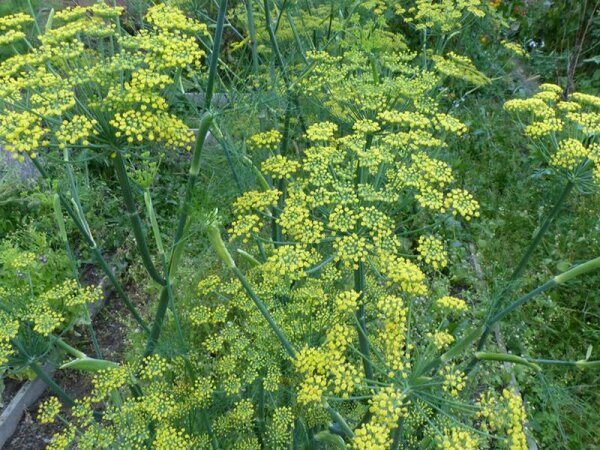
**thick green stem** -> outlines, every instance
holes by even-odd
[[[236,276],[241,283],[247,294],[254,303],[268,323],[271,328],[276,335],[287,354],[291,359],[295,359],[296,353],[293,347],[283,332],[277,325],[262,301],[256,294],[243,274],[236,266],[221,237],[219,229],[210,223],[207,230],[208,237],[212,245],[219,257],[224,263]],[[325,401],[324,404],[325,409],[329,412],[332,417],[340,426],[344,434],[350,437],[354,436],[352,431],[342,416]]]
[[[63,403],[66,407],[71,407],[74,403],[72,399],[35,361],[30,359],[28,363],[29,367],[31,368],[38,378],[42,380],[48,387]],[[11,340],[12,345],[16,348],[23,357],[27,358],[31,358],[26,350],[20,342],[16,338]]]
[[[60,337],[56,336],[54,338],[54,342],[57,346],[76,358],[87,358],[87,355],[84,353],[71,346],[64,341],[60,338]]]
[[[138,250],[142,259],[145,268],[152,279],[162,286],[166,283],[164,277],[159,274],[152,260],[149,249],[145,233],[135,202],[126,168],[120,151],[116,149],[115,156],[113,159],[116,176],[120,185],[122,194],[128,214],[131,226],[137,245]]]
[[[495,299],[490,310],[490,315],[496,314],[499,307],[506,298],[510,297],[517,287],[518,282],[533,254],[539,245],[550,226],[559,213],[566,199],[574,187],[573,182],[569,181],[565,186],[554,206],[535,235],[509,279],[508,284],[505,288]],[[479,341],[477,347],[478,351],[482,350],[489,335],[491,333],[491,329],[486,328]]]
[[[169,280],[173,279],[183,252],[185,241],[185,233],[188,223],[188,218],[190,213],[195,184],[200,170],[200,162],[205,140],[213,119],[213,115],[207,112],[201,117],[199,127],[197,139],[193,151],[184,198],[180,207],[176,230],[173,242],[173,247],[168,262],[168,269],[166,274]],[[159,299],[148,341],[143,355],[147,356],[152,353],[159,339],[164,319],[169,303],[170,296],[168,286],[163,286]]]
[[[475,352],[475,358],[478,360],[491,361],[506,362],[523,365],[531,368],[537,371],[541,371],[541,367],[525,358],[515,355],[503,353],[476,352]]]
[[[596,270],[600,269],[600,257],[598,257],[576,266],[569,270],[561,274],[554,277],[514,302],[506,308],[491,318],[488,324],[488,328],[491,328],[494,324],[498,322],[513,311],[527,302],[537,295],[558,285],[563,284],[577,277]]]
[[[354,433],[345,420],[338,411],[333,408],[326,402],[324,402],[324,407],[332,417],[340,426],[342,431],[347,438],[354,438]]]
[[[238,279],[239,279],[247,294],[253,301],[265,319],[266,319],[274,333],[275,333],[286,352],[292,359],[295,358],[295,351],[285,335],[277,325],[264,304],[256,294],[240,270],[234,266],[232,270]]]
[[[96,244],[87,227],[81,222],[80,218],[72,208],[67,198],[63,195],[58,193],[61,205],[75,224],[100,267],[107,277],[123,302],[134,318],[146,333],[150,332],[149,328],[141,317],[135,306],[129,299],[127,294],[102,255],[101,249]],[[44,179],[49,180],[49,175],[40,163],[38,158],[30,159]]]
[[[219,59],[221,43],[225,19],[225,15],[227,7],[227,0],[221,0],[218,13],[216,30],[213,42],[213,46],[209,70],[209,74],[205,96],[205,109],[210,109],[214,89],[214,85],[217,73],[217,68]]]
[[[289,92],[291,84],[289,77],[288,77],[283,58],[279,48],[277,40],[273,29],[270,9],[269,0],[264,0],[265,22],[266,28],[269,35],[271,46],[276,58],[276,62],[279,66],[282,72],[286,89]]]
[[[370,350],[367,332],[364,301],[366,284],[365,281],[365,271],[363,262],[359,262],[359,266],[357,270],[354,271],[354,289],[359,295],[359,302],[360,304],[356,313],[359,329],[358,338],[359,336],[359,345],[366,379],[371,380],[373,379],[373,370],[370,359]]]
[[[253,10],[252,4],[252,0],[245,0],[246,13],[247,17],[249,35],[250,39],[250,43],[252,55],[253,65],[255,75],[258,76],[259,72],[259,60],[257,46],[256,31]]]
[[[588,261],[579,265],[578,265],[563,273],[554,277],[555,282],[559,285],[567,282],[581,275],[600,269],[600,257],[596,258]]]

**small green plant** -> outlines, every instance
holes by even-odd
[[[0,246],[0,327],[2,331],[0,357],[1,378],[39,376],[50,385],[66,404],[71,404],[71,400],[49,377],[41,367],[48,362],[60,363],[63,350],[78,358],[87,356],[66,343],[64,339],[75,326],[86,325],[91,326],[89,307],[101,299],[102,293],[100,289],[94,286],[84,287],[80,285],[77,279],[64,277],[71,271],[69,257],[65,254],[64,249],[56,250],[49,244],[47,236],[31,228],[26,228],[5,239]],[[90,329],[94,340],[93,329]]]

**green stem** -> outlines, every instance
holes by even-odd
[[[121,188],[122,194],[128,214],[133,233],[136,241],[138,250],[142,259],[145,268],[152,279],[162,286],[165,286],[165,280],[158,272],[152,260],[142,223],[135,203],[129,179],[123,159],[120,152],[117,148],[113,160],[116,175]]]
[[[254,72],[257,77],[259,73],[259,60],[257,46],[256,33],[254,17],[252,5],[252,0],[245,0],[246,13],[247,17],[248,27],[253,64]]]
[[[266,421],[265,420],[265,398],[264,381],[261,376],[257,381],[258,385],[257,389],[258,389],[257,395],[258,399],[257,404],[257,416],[258,414],[257,422],[258,428],[261,434],[264,434]]]
[[[74,402],[72,398],[35,362],[30,362],[29,366],[30,366],[39,379],[41,379],[48,387],[61,401],[65,406],[69,407],[73,406]]]
[[[278,200],[277,208],[272,211],[273,218],[272,221],[272,236],[274,245],[278,246],[277,242],[280,242],[283,238],[281,226],[278,222],[279,216],[279,211],[283,210],[285,203],[287,188],[287,184],[285,179],[280,179],[277,184],[277,189],[282,193]],[[281,143],[279,147],[279,154],[283,156],[287,156],[289,141],[289,133],[291,114],[291,103],[288,96],[288,100],[284,120],[284,128]]]
[[[154,209],[152,199],[148,190],[144,191],[144,199],[146,207],[146,211],[150,221],[151,227],[155,240],[156,245],[160,255],[161,259],[165,257],[165,252],[159,227],[158,223]],[[167,269],[165,269],[165,273],[167,273]]]
[[[192,156],[184,198],[179,210],[179,215],[173,243],[173,247],[168,262],[167,278],[173,279],[181,257],[183,253],[184,245],[186,241],[185,235],[190,213],[195,184],[200,170],[200,162],[204,144],[208,132],[213,119],[212,114],[207,112],[201,117],[199,127],[197,139],[194,148]],[[163,285],[159,299],[152,326],[144,353],[145,356],[152,354],[160,336],[164,319],[169,303],[169,289]]]
[[[354,289],[359,295],[360,306],[356,312],[356,316],[358,323],[359,331],[358,335],[359,339],[359,345],[366,379],[373,380],[373,370],[370,359],[370,349],[368,339],[365,314],[365,307],[364,303],[365,293],[365,276],[364,263],[359,261],[359,268],[354,271]]]
[[[506,362],[523,365],[531,368],[537,371],[541,371],[541,367],[525,358],[515,355],[503,353],[476,352],[475,352],[475,358],[478,360],[491,361]]]
[[[398,450],[400,446],[402,435],[404,417],[401,417],[398,421],[396,430],[394,430],[393,435],[393,440],[391,448],[391,450]]]
[[[495,324],[519,307],[526,303],[539,294],[557,286],[565,283],[581,275],[600,269],[600,257],[598,257],[576,266],[565,272],[552,278],[520,298],[488,320],[485,326],[480,343],[482,342],[483,336],[489,335]],[[467,371],[471,372],[476,364],[477,360],[473,359],[469,365]],[[480,351],[480,347],[476,350]]]
[[[57,346],[76,358],[87,358],[87,355],[73,347],[68,344],[58,336],[54,336],[54,342]]]
[[[295,359],[296,355],[295,350],[285,335],[277,325],[262,301],[256,294],[242,272],[237,268],[220,235],[219,229],[214,224],[209,224],[207,231],[208,237],[218,256],[223,262],[236,276],[241,283],[248,296],[255,304],[279,340],[284,349],[291,359]],[[352,431],[342,416],[325,401],[324,404],[325,409],[329,412],[333,419],[338,423],[345,434],[350,437],[354,436]]]
[[[517,287],[517,282],[521,277],[527,265],[533,254],[539,245],[550,226],[560,211],[567,197],[574,187],[573,182],[568,181],[551,211],[544,221],[526,250],[519,263],[513,272],[505,289],[497,296],[492,305],[490,311],[490,315],[496,314],[498,308],[502,303],[502,301],[511,295]],[[491,332],[491,328],[486,328],[479,341],[477,347],[478,351],[482,350],[488,337]]]
[[[171,281],[169,276],[167,276],[167,282],[165,288],[167,291],[169,306],[172,312],[177,334],[183,353],[187,356],[188,353],[179,316],[177,312]],[[166,260],[163,255],[163,265],[166,272],[167,268]]]
[[[365,269],[364,264],[361,260],[358,265],[358,269],[354,270],[354,290],[360,295],[359,299],[360,305],[356,313],[359,329],[359,346],[362,357],[365,376],[368,380],[373,380],[373,368],[370,359],[370,351],[366,324],[364,298],[365,298],[365,289],[366,285],[365,278]],[[357,171],[355,181],[355,188],[358,190],[359,185],[365,182],[367,175],[365,169],[359,165]],[[366,139],[365,146],[365,151],[371,147],[373,140],[373,135],[369,134]],[[356,231],[358,232],[358,223]]]
[[[422,370],[420,370],[415,374],[413,378],[417,378],[422,375],[427,373],[433,369],[437,368],[439,365],[447,363],[462,353],[480,336],[483,331],[484,327],[480,326],[467,334],[459,341],[448,349],[445,353],[434,359],[425,365]]]
[[[543,360],[542,360],[532,360],[539,364],[555,364],[573,366],[579,369],[588,369],[592,368],[595,369],[600,368],[600,360],[594,360],[590,361],[586,360],[570,361]]]
[[[169,293],[167,288],[163,287],[160,294],[159,301],[155,315],[155,317],[146,346],[144,353],[144,357],[151,355],[153,353],[159,338],[167,308],[169,304]]]
[[[513,311],[530,300],[537,295],[558,285],[563,284],[581,275],[600,269],[600,257],[599,257],[576,266],[573,268],[561,274],[554,277],[514,302],[506,308],[491,318],[487,327],[491,328],[494,324],[498,322]]]
[[[555,365],[573,367],[581,369],[594,368],[600,367],[600,360],[579,360],[575,361],[555,360],[541,359],[520,357],[515,355],[499,353],[476,352],[475,357],[479,360],[509,362],[528,366],[540,372],[542,368],[538,365]]]
[[[491,332],[493,325],[501,320],[513,311],[539,294],[548,290],[556,286],[556,282],[553,277],[545,283],[539,286],[525,295],[520,298],[504,309],[495,315],[491,318],[486,326],[483,336],[487,335]]]
[[[213,450],[219,450],[220,447],[214,432],[208,416],[206,412],[207,411],[202,411],[201,414],[201,419],[211,440],[211,446]]]
[[[179,212],[178,223],[174,239],[173,250],[169,262],[169,274],[172,276],[175,272],[182,254],[183,248],[185,241],[183,238],[191,207],[195,184],[199,174],[200,168],[200,162],[206,137],[208,133],[213,120],[212,114],[207,112],[201,117],[199,126],[197,139],[195,145],[190,166],[184,199]]]
[[[119,296],[140,327],[143,329],[146,334],[150,334],[150,329],[142,317],[134,304],[130,300],[121,283],[117,279],[112,270],[103,257],[100,250],[96,245],[91,250],[97,262],[110,281],[112,286],[117,292]]]
[[[295,358],[295,351],[285,335],[277,325],[260,298],[256,294],[240,270],[234,266],[232,270],[243,286],[247,294],[253,301],[263,316],[269,324],[274,333],[275,333],[286,352],[292,359]]]
[[[220,235],[219,229],[215,225],[210,224],[207,229],[207,235],[214,249],[219,257],[224,263],[228,269],[232,271],[241,283],[248,296],[255,304],[274,332],[287,353],[292,359],[295,358],[295,351],[285,335],[277,325],[264,304],[254,291],[242,272],[237,268],[233,259],[226,247]]]
[[[12,345],[16,348],[22,356],[29,359],[28,365],[31,368],[38,378],[42,380],[55,395],[57,395],[65,406],[71,407],[74,403],[71,397],[35,362],[31,358],[31,357],[21,343],[16,339],[11,340]]]
[[[80,218],[72,208],[67,198],[58,192],[59,199],[62,206],[73,221],[84,239],[85,243],[89,248],[97,262],[126,306],[140,326],[143,328],[146,333],[151,332],[141,317],[135,306],[129,299],[125,291],[102,255],[101,249],[96,244],[87,227],[81,222]],[[49,176],[47,172],[40,163],[38,158],[30,159],[44,179],[49,180]]]
[[[205,96],[205,109],[210,109],[214,89],[214,85],[217,73],[217,68],[218,64],[225,17],[227,6],[227,0],[221,0],[218,13],[217,23],[213,45],[209,70],[209,74]]]
[[[596,258],[588,261],[579,265],[578,265],[563,273],[554,277],[557,284],[563,284],[579,276],[598,269],[600,268],[600,257]]]
[[[338,411],[333,408],[325,401],[324,403],[324,407],[328,412],[340,426],[345,436],[349,438],[354,438],[354,433],[345,420]]]
[[[31,2],[31,0],[27,0],[27,3],[31,14],[34,20],[34,25],[38,34],[38,35],[42,35],[42,32],[40,27],[36,16],[35,11]]]
[[[549,227],[560,211],[566,199],[574,187],[574,183],[569,180],[565,186],[554,206],[531,242],[527,250],[521,259],[517,267],[512,274],[509,281],[511,283],[520,278],[522,275],[531,257],[543,238]]]
[[[269,35],[271,45],[276,57],[276,63],[280,67],[286,88],[286,92],[290,90],[291,83],[287,73],[282,55],[279,48],[278,44],[272,25],[271,15],[269,3],[269,0],[264,0],[265,22],[267,31]]]
[[[69,150],[66,146],[63,152],[64,163],[71,192],[71,196],[75,204],[81,222],[89,234],[91,234],[79,196],[77,187],[70,160]],[[80,286],[80,281],[74,254],[72,252],[66,232],[64,221],[60,207],[60,203],[55,196],[54,204],[55,212],[55,217],[59,225],[59,230],[61,235],[74,272],[74,276]],[[85,305],[85,314],[88,322],[87,327],[97,358],[102,358],[102,352],[96,336],[88,307]]]
[[[258,183],[262,190],[267,191],[271,190],[273,188],[269,184],[264,176],[258,167],[253,163],[251,159],[246,156],[242,156],[242,163],[251,169],[256,178]]]

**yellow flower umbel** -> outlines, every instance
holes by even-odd
[[[282,135],[279,131],[275,130],[270,130],[270,131],[259,133],[252,136],[248,139],[248,142],[252,148],[261,149],[266,149],[275,150],[278,146],[281,140]]]
[[[463,313],[467,311],[468,307],[465,301],[461,299],[455,297],[449,296],[445,296],[436,300],[435,304],[437,308],[438,308],[444,312],[449,313],[453,312],[458,313]]]
[[[443,56],[439,55],[432,55],[432,59],[435,63],[435,67],[438,72],[446,76],[463,80],[477,86],[481,86],[489,83],[490,82],[489,78],[479,71],[468,57],[451,52]]]
[[[40,423],[44,424],[48,424],[54,422],[56,416],[60,413],[61,405],[60,401],[55,397],[50,397],[41,404],[38,408],[38,419]]]
[[[480,409],[476,414],[477,418],[482,419],[480,426],[484,431],[499,432],[503,433],[508,437],[506,448],[513,450],[524,450],[528,448],[525,432],[526,413],[521,396],[515,392],[509,389],[503,389],[501,396],[494,392],[484,392],[476,404]]]
[[[459,427],[445,428],[444,431],[443,436],[438,436],[437,441],[437,448],[441,450],[477,450],[479,448],[479,442],[476,436],[472,434],[468,431]]]
[[[560,86],[544,82],[540,87],[541,91],[527,99],[515,99],[507,101],[504,106],[507,111],[515,113],[525,128],[525,132],[540,149],[540,153],[545,157],[549,164],[579,187],[582,192],[596,191],[600,183],[600,140],[600,97],[576,92],[563,99],[563,90]],[[588,185],[591,177],[593,186]]]
[[[404,18],[408,22],[414,22],[417,30],[432,28],[437,32],[448,33],[455,31],[461,28],[463,22],[467,16],[471,14],[476,17],[480,18],[485,16],[487,6],[485,1],[481,0],[442,0],[438,2],[432,2],[429,0],[416,0],[415,5],[407,9],[408,16]],[[404,8],[398,10],[399,15],[404,13]]]
[[[419,254],[419,259],[423,261],[434,269],[442,269],[447,266],[447,254],[442,241],[434,236],[420,236],[418,243],[417,250]]]
[[[147,27],[132,35],[118,32],[117,21],[124,9],[100,3],[92,6],[68,8],[55,14],[53,25],[39,36],[38,45],[27,53],[16,54],[0,64],[0,92],[4,101],[0,105],[0,140],[15,158],[24,159],[26,153],[32,157],[47,148],[88,147],[113,153],[115,147],[190,148],[195,138],[193,131],[171,111],[168,92],[177,82],[180,86],[183,76],[197,74],[205,54],[195,36],[207,34],[206,26],[187,17],[178,9],[165,5],[151,6],[146,17]],[[17,27],[33,18],[16,17],[3,19],[3,25],[0,29],[0,44],[21,38]]]

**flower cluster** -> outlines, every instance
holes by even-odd
[[[477,86],[481,86],[489,83],[491,81],[476,68],[472,62],[468,57],[451,52],[443,56],[441,55],[432,55],[432,59],[435,63],[435,67],[437,71],[446,76],[461,79]]]
[[[528,448],[525,432],[526,415],[521,396],[512,390],[504,389],[500,396],[495,392],[486,392],[481,395],[477,403],[479,409],[476,414],[477,418],[482,419],[480,427],[485,431],[497,432],[501,431],[506,433],[508,437],[508,447],[512,450],[523,450]]]
[[[463,21],[466,15],[471,14],[480,18],[485,16],[486,12],[486,6],[484,1],[480,0],[444,0],[434,3],[428,0],[416,0],[415,5],[407,9],[409,16],[404,19],[410,22],[414,22],[416,29],[421,29],[432,28],[438,32],[447,33],[460,29]],[[401,9],[398,13],[402,14]]]
[[[434,236],[421,236],[418,241],[417,250],[419,254],[418,258],[423,261],[434,269],[442,269],[447,266],[447,253],[441,240]]]
[[[466,302],[463,300],[455,297],[449,296],[445,296],[435,300],[436,307],[445,312],[451,312],[462,313],[467,311],[468,309]]]
[[[19,358],[23,338],[26,343],[35,338],[51,343],[50,334],[64,332],[74,325],[85,322],[89,305],[99,300],[103,294],[98,286],[81,287],[75,279],[61,279],[62,272],[55,274],[56,269],[66,269],[57,262],[59,257],[43,246],[37,249],[47,251],[50,255],[40,255],[25,249],[7,239],[0,248],[0,308],[0,363],[5,371],[8,366],[13,373],[20,372],[22,362]],[[44,345],[31,350],[31,354],[45,353],[47,349]],[[52,259],[53,265],[47,264],[48,256]],[[21,343],[18,347],[15,341]]]
[[[540,144],[541,152],[550,164],[573,181],[585,183],[589,173],[596,188],[600,183],[600,143],[597,138],[600,134],[600,97],[577,92],[570,94],[568,98],[563,97],[563,90],[559,85],[544,83],[539,86],[541,91],[526,99],[513,99],[506,102],[504,106],[507,111],[517,114],[519,121],[524,124],[526,134]],[[547,148],[554,148],[554,152],[549,152]]]
[[[528,55],[527,52],[520,44],[506,40],[502,40],[501,45],[516,56],[525,57]]]
[[[282,135],[279,131],[275,130],[268,131],[252,135],[248,140],[248,142],[252,148],[262,149],[266,149],[275,150],[278,146],[281,140]]]
[[[48,424],[54,422],[55,418],[59,413],[62,405],[59,400],[55,397],[50,397],[42,403],[38,408],[38,419],[40,423],[44,424]]]
[[[0,106],[0,141],[15,158],[24,159],[26,155],[34,157],[45,148],[79,146],[105,149],[111,154],[118,148],[142,146],[190,149],[195,136],[188,126],[170,110],[168,90],[184,74],[197,74],[205,54],[194,36],[206,34],[206,25],[188,18],[176,8],[162,4],[149,8],[146,17],[147,26],[134,35],[125,34],[117,24],[123,8],[109,6],[102,2],[88,7],[81,6],[65,9],[54,14],[54,27],[48,27],[38,38],[39,45],[28,52],[14,55],[2,62],[0,69],[0,90],[3,100]],[[21,38],[19,27],[34,19],[24,15],[4,18],[0,30],[0,43],[9,43]]]

